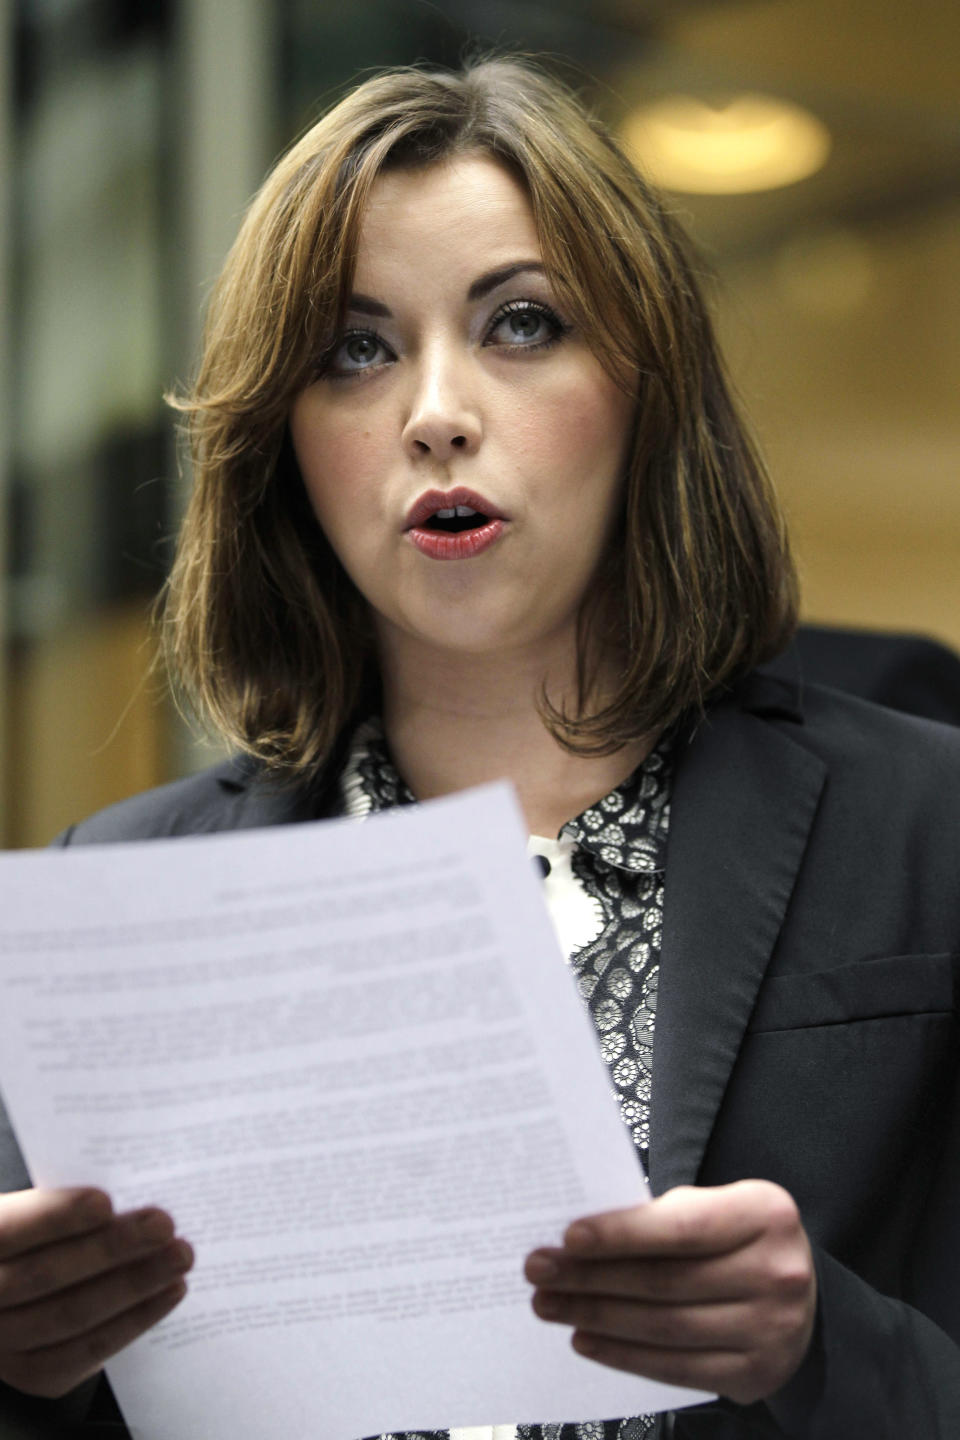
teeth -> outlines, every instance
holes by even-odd
[[[446,520],[469,517],[479,513],[471,507],[463,505],[458,505],[452,508],[439,509],[435,513],[437,519]]]

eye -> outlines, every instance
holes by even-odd
[[[515,300],[506,303],[493,317],[484,344],[509,348],[530,350],[552,345],[564,335],[569,329],[551,309],[540,302],[528,300]]]
[[[323,366],[323,374],[334,379],[363,373],[395,358],[393,353],[382,339],[373,331],[357,330],[344,334],[328,353]]]

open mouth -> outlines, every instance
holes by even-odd
[[[419,529],[423,531],[451,534],[455,535],[482,527],[492,521],[505,519],[501,511],[481,493],[461,486],[447,490],[432,489],[423,493],[410,508],[403,523],[405,530]]]
[[[495,505],[478,492],[460,486],[448,491],[430,490],[421,495],[408,512],[404,527],[407,538],[421,554],[432,560],[467,560],[479,556],[502,538],[507,522]]]
[[[466,505],[458,505],[451,508],[438,509],[426,520],[423,529],[453,534],[476,529],[488,523],[490,517]]]

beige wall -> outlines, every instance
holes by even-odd
[[[160,681],[149,674],[152,646],[144,607],[138,606],[83,618],[44,642],[25,648],[13,656],[9,694],[11,721],[9,805],[4,843],[14,847],[46,844],[62,828],[96,809],[161,781],[164,775],[164,732],[169,719]]]
[[[720,322],[733,372],[756,425],[790,515],[804,583],[805,613],[811,618],[851,624],[924,631],[960,646],[960,235],[960,201],[879,225],[812,231],[764,257],[740,263],[726,272]]]

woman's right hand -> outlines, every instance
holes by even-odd
[[[183,1276],[194,1261],[189,1243],[175,1236],[173,1220],[162,1210],[151,1208],[115,1215],[110,1197],[99,1189],[30,1189],[0,1195],[0,1380],[23,1392],[50,1398],[61,1396],[100,1369],[108,1359],[168,1314],[187,1293]]]

